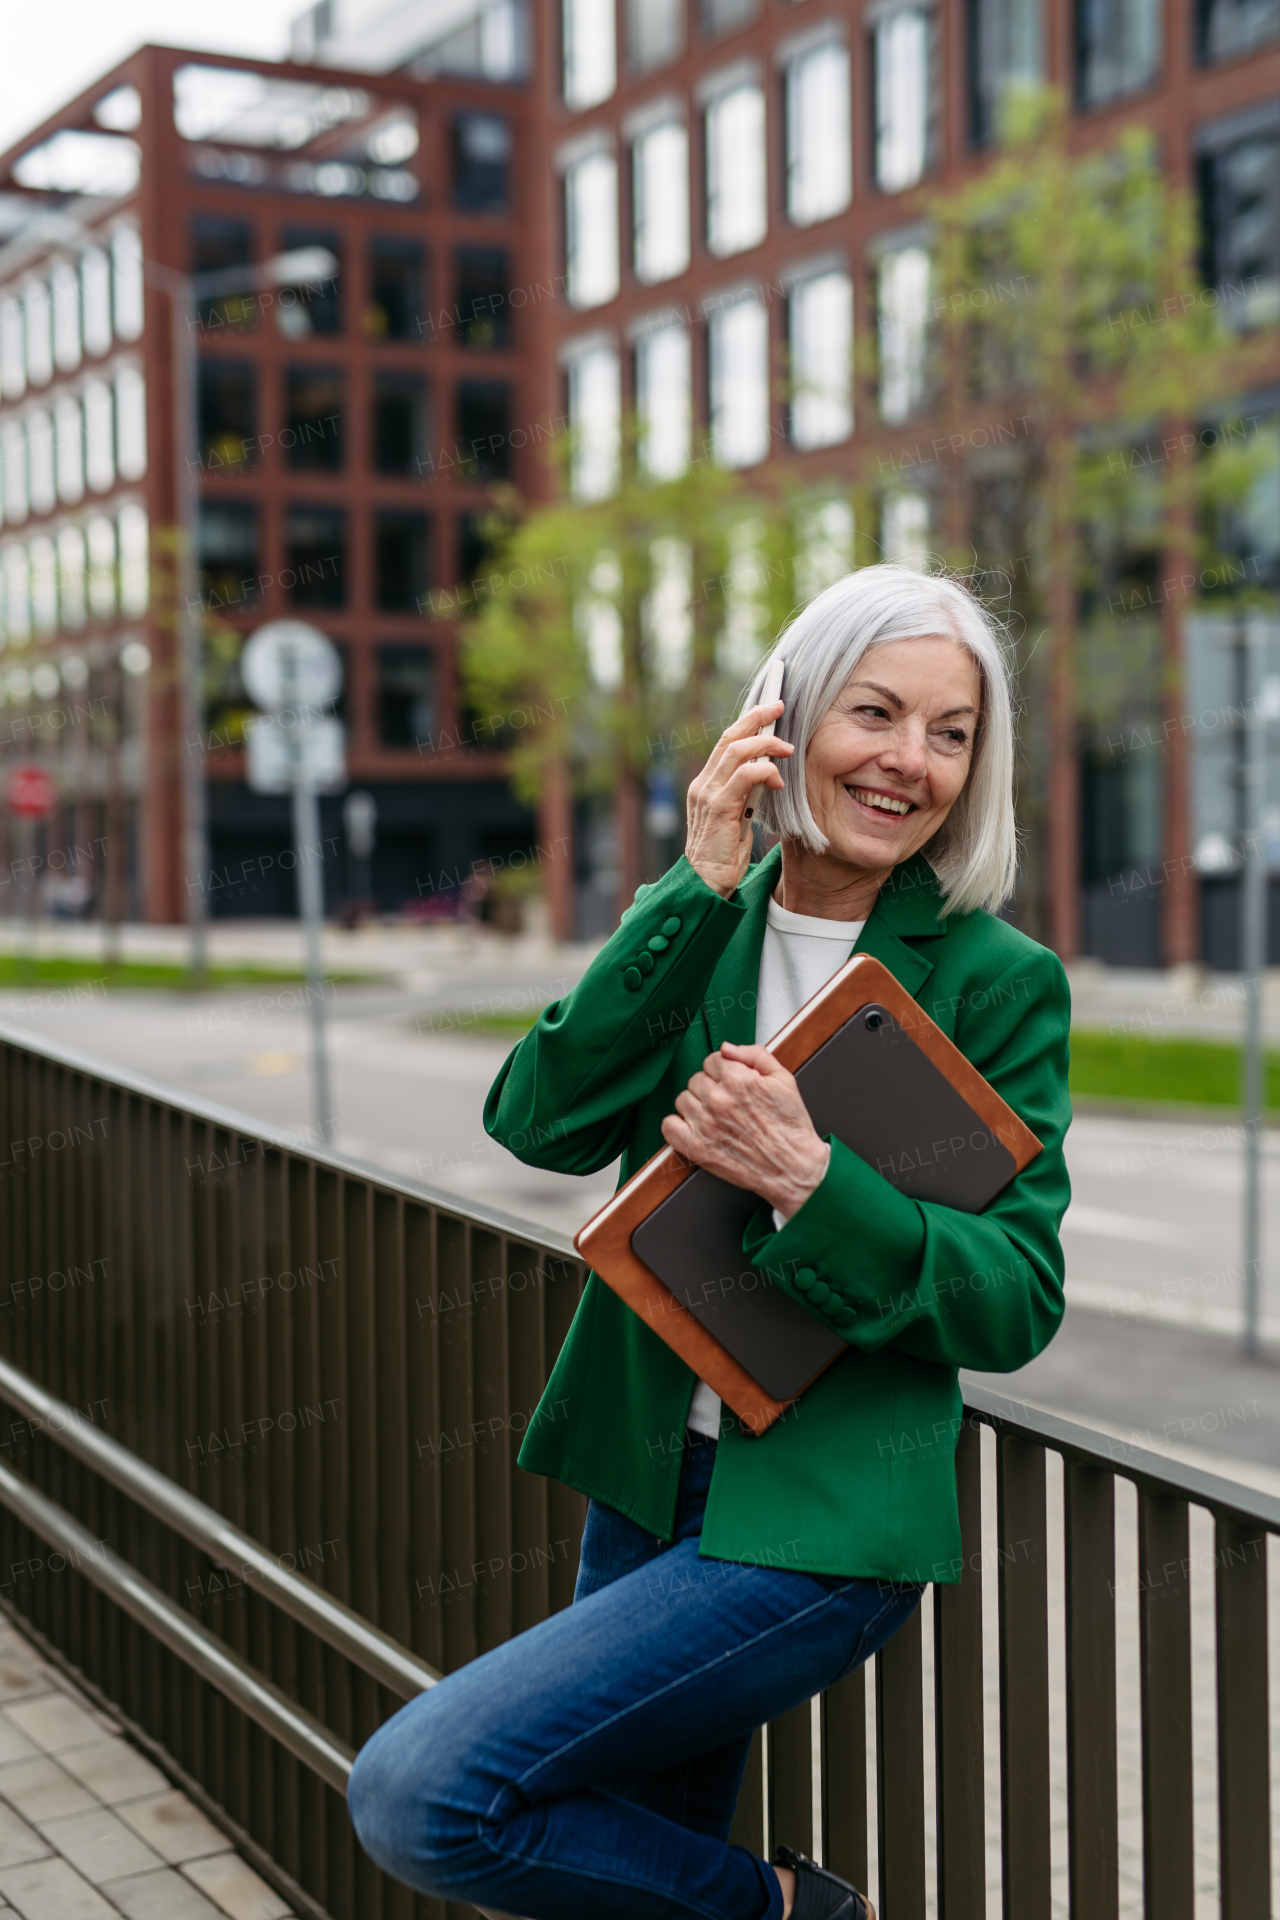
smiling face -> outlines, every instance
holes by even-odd
[[[980,672],[972,652],[955,640],[935,637],[888,642],[868,651],[816,729],[806,756],[806,789],[813,816],[830,843],[825,858],[853,868],[884,870],[903,862],[931,839],[962,792],[970,769],[981,698]]]

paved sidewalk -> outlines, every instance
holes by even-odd
[[[288,1920],[292,1910],[235,1852],[228,1839],[123,1736],[119,1727],[46,1662],[8,1619],[0,1618],[0,1917],[16,1914],[27,1920],[225,1920]]]

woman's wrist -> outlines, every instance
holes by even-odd
[[[814,1136],[814,1151],[805,1153],[797,1165],[782,1172],[763,1198],[788,1222],[824,1181],[830,1165],[832,1149],[827,1141]]]

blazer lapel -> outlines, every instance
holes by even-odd
[[[767,903],[776,885],[781,863],[780,848],[773,849],[749,871],[738,891],[748,912],[723,953],[710,982],[703,1005],[709,1040],[709,1051],[717,1050],[725,1040],[735,1044],[752,1044],[755,1040],[756,1002],[761,953],[767,921]]]

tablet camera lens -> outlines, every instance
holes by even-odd
[[[873,1032],[878,1031],[882,1025],[883,1017],[879,1011],[871,1011],[866,1014],[864,1023],[866,1030]]]

